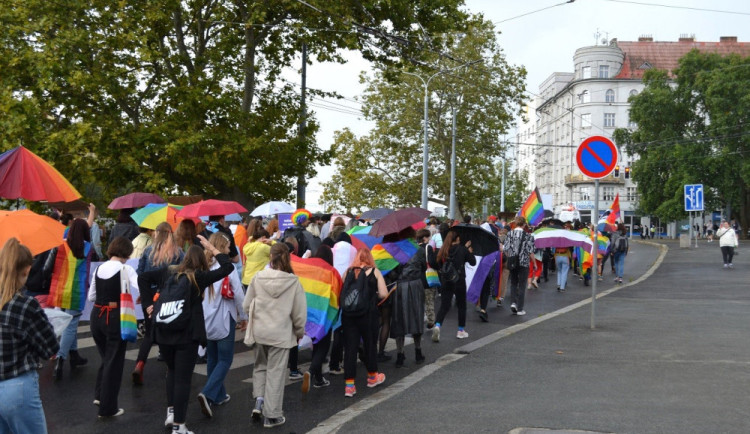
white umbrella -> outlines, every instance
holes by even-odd
[[[249,213],[252,216],[265,216],[274,215],[280,213],[290,213],[296,210],[295,206],[284,202],[276,201],[271,201],[263,204],[257,207]]]

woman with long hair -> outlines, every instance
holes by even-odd
[[[185,423],[192,376],[198,354],[198,345],[207,346],[205,323],[203,316],[202,301],[207,287],[229,275],[235,269],[228,255],[221,252],[199,234],[198,239],[203,247],[191,246],[186,253],[182,262],[178,265],[141,273],[138,277],[138,285],[143,288],[155,285],[161,290],[187,287],[190,294],[186,304],[190,307],[190,320],[186,328],[171,329],[154,326],[154,339],[157,344],[167,366],[166,387],[168,408],[164,426],[173,426],[173,432],[183,434],[188,433]],[[203,250],[211,251],[219,264],[219,268],[210,270]],[[154,305],[147,312],[150,316],[154,315]]]
[[[90,329],[102,362],[98,370],[94,396],[94,403],[99,405],[99,418],[118,416],[124,414],[124,410],[118,407],[118,398],[124,365],[126,342],[121,339],[120,318],[120,298],[123,282],[127,282],[132,289],[137,289],[137,275],[134,269],[126,263],[133,250],[133,244],[125,237],[117,237],[108,245],[107,254],[110,259],[97,267],[92,278],[88,294],[88,300],[94,303],[90,316]]]
[[[437,262],[440,266],[450,260],[458,274],[458,280],[454,282],[448,281],[441,276],[441,287],[440,291],[441,303],[432,332],[432,342],[439,342],[442,322],[450,309],[453,296],[455,295],[458,314],[458,324],[457,339],[468,338],[469,334],[465,331],[466,319],[466,283],[465,264],[476,265],[476,261],[470,241],[462,245],[460,237],[455,231],[449,231],[437,255]]]
[[[0,432],[47,434],[46,420],[39,391],[38,370],[45,361],[58,351],[59,346],[53,328],[38,301],[34,298],[24,294],[23,289],[33,262],[31,252],[15,238],[10,238],[0,251],[0,399],[5,405],[0,406]]]
[[[185,219],[180,222],[174,235],[174,240],[177,245],[186,253],[189,247],[195,244],[196,235],[198,234],[195,222],[189,219]]]
[[[388,297],[388,291],[381,272],[375,266],[374,258],[368,249],[360,248],[357,252],[355,259],[343,277],[345,283],[342,289],[342,297],[345,296],[347,278],[351,275],[352,281],[358,279],[361,273],[365,273],[367,284],[367,291],[366,296],[369,301],[369,309],[361,316],[352,316],[342,313],[342,324],[344,340],[345,397],[353,397],[356,392],[355,384],[357,356],[360,343],[362,341],[364,353],[364,361],[368,372],[367,387],[375,387],[385,382],[385,374],[378,372],[376,345],[379,317],[377,307],[377,300]]]
[[[290,348],[297,346],[299,340],[304,336],[307,317],[306,297],[298,278],[293,274],[288,247],[283,243],[276,243],[270,249],[270,267],[258,272],[250,283],[243,305],[243,310],[248,313],[252,326],[248,331],[251,336],[246,336],[246,344],[251,337],[256,346],[256,356],[253,373],[253,395],[255,399],[255,406],[252,412],[253,421],[264,417],[263,426],[268,428],[284,424],[285,420],[282,409],[287,366]]]
[[[269,221],[265,229],[270,234],[269,238],[276,241],[280,240],[282,236],[282,232],[280,231],[278,219],[274,217],[274,218]],[[258,221],[260,227],[260,220],[255,220]]]
[[[52,268],[52,275],[48,300],[49,305],[61,308],[74,317],[62,334],[56,364],[53,373],[55,380],[62,379],[65,359],[69,359],[71,370],[86,364],[88,360],[80,356],[78,352],[77,337],[78,324],[85,306],[85,302],[90,282],[90,262],[97,260],[96,254],[90,242],[90,230],[86,221],[79,219],[74,219],[71,224],[66,241],[50,253],[47,262]]]
[[[147,247],[139,261],[137,269],[138,274],[148,271],[156,270],[179,264],[183,259],[185,254],[176,241],[170,224],[163,222],[156,227],[153,244]],[[153,342],[153,322],[149,320],[144,320],[145,330],[136,361],[136,365],[132,373],[132,382],[137,385],[142,385],[144,381],[143,373]],[[153,305],[153,298],[158,287],[153,286],[140,288],[140,303],[144,314],[144,318],[148,318],[147,311],[149,307]]]
[[[222,280],[213,283],[205,292],[203,300],[203,310],[208,344],[206,348],[207,366],[207,376],[206,383],[198,397],[202,412],[209,417],[213,417],[212,405],[222,405],[230,401],[230,396],[226,391],[224,382],[233,361],[236,327],[238,320],[238,312],[240,312],[240,329],[245,330],[247,323],[247,316],[242,309],[244,298],[244,291],[237,271],[233,271]],[[228,254],[231,243],[228,236],[220,231],[211,235],[209,242],[221,253]],[[205,250],[205,256],[211,270],[217,270],[220,266],[212,250]]]

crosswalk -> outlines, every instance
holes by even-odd
[[[244,368],[251,375],[253,370],[246,368],[254,364],[255,354],[254,350],[241,344],[241,351],[237,351],[237,346],[234,356],[232,365],[229,371],[233,371]],[[78,350],[95,347],[94,341],[90,334],[90,328],[88,322],[81,321],[78,328]],[[135,344],[129,344],[125,356],[126,360],[136,361],[139,350],[140,340]],[[195,366],[194,373],[203,376],[207,376],[207,364],[199,364]],[[394,339],[389,339],[386,344],[385,351],[390,352],[394,351],[396,347]],[[148,360],[155,360],[158,356],[158,349],[153,347],[149,354]],[[309,370],[310,363],[300,363],[299,368],[302,373]],[[244,338],[244,333],[237,332],[235,339],[236,342],[241,342]],[[411,345],[414,341],[408,336],[405,341],[405,345]],[[252,377],[248,377],[240,381],[244,383],[252,383]],[[324,375],[328,373],[328,365],[324,362],[323,371]],[[295,382],[287,380],[287,385]],[[301,350],[301,352],[310,351],[307,349]]]

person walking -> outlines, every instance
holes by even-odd
[[[615,282],[623,284],[624,266],[625,258],[629,250],[629,241],[626,234],[626,228],[624,224],[620,223],[617,228],[617,230],[612,233],[612,241],[611,243],[613,255],[613,261],[615,269]]]
[[[147,312],[151,317],[155,317],[154,338],[167,365],[166,388],[168,408],[164,426],[172,426],[173,432],[181,434],[191,433],[185,425],[192,376],[198,355],[198,345],[206,346],[207,342],[202,303],[205,288],[227,276],[234,270],[230,257],[217,249],[202,236],[197,237],[203,248],[196,246],[190,246],[182,262],[176,266],[141,273],[138,277],[138,286],[145,288],[155,284],[159,290],[155,296],[155,303]],[[219,264],[219,268],[210,270],[203,250],[211,251]],[[164,300],[163,292],[171,296],[180,294],[180,300]],[[188,321],[182,321],[179,317],[189,317]],[[186,305],[189,310],[183,309]]]
[[[532,236],[526,232],[527,225],[524,217],[518,216],[514,220],[514,228],[508,233],[504,247],[503,254],[507,256],[507,266],[510,271],[511,303],[510,309],[514,315],[525,315],[524,304],[525,297],[526,281],[529,271],[529,266],[534,250],[534,241]]]
[[[561,247],[559,248],[555,248],[554,257],[557,269],[557,289],[560,293],[566,291],[567,279],[572,260],[572,249],[569,247]]]
[[[15,238],[9,238],[0,252],[0,432],[47,434],[46,421],[39,390],[38,370],[42,364],[57,352],[59,347],[53,328],[38,301],[23,291],[33,261],[31,252]]]
[[[263,416],[263,426],[269,428],[285,424],[285,419],[282,406],[284,395],[286,372],[290,348],[297,346],[299,339],[303,338],[307,316],[306,296],[297,276],[293,274],[288,247],[283,243],[277,243],[270,248],[270,267],[257,273],[248,287],[242,309],[248,314],[250,326],[246,335],[245,344],[254,344],[256,355],[253,372],[253,393],[255,404],[252,414],[253,420],[259,420]]]
[[[737,236],[735,231],[726,220],[722,220],[720,228],[716,232],[716,236],[719,237],[719,244],[721,249],[723,260],[723,268],[733,268],[733,264],[732,262],[734,254],[734,250],[738,244]]]
[[[440,291],[441,303],[432,332],[432,342],[439,342],[442,322],[450,309],[453,297],[455,295],[458,314],[458,324],[457,339],[469,338],[469,334],[465,331],[466,319],[466,279],[465,264],[476,265],[476,260],[471,245],[471,241],[461,244],[460,236],[454,231],[449,231],[437,255],[437,263],[442,265],[450,261],[457,275],[457,279],[451,282],[444,274],[440,272],[441,287]]]
[[[239,319],[240,329],[244,331],[247,325],[247,316],[242,308],[244,297],[244,291],[237,271],[232,271],[229,275],[214,283],[205,291],[203,301],[203,310],[207,339],[206,353],[207,359],[207,376],[206,383],[198,397],[202,412],[209,418],[213,417],[212,405],[222,405],[230,401],[230,396],[226,391],[224,382],[233,361],[236,326],[238,322],[238,312],[240,312]],[[230,242],[229,237],[221,232],[217,232],[209,237],[209,241],[220,253],[229,254]],[[220,266],[212,250],[206,250],[205,254],[210,270],[217,270]]]
[[[127,238],[120,236],[113,239],[106,251],[110,259],[97,267],[91,280],[87,299],[94,303],[90,318],[90,327],[101,361],[97,376],[94,395],[94,404],[99,405],[98,418],[121,416],[125,411],[118,407],[118,396],[122,378],[127,341],[122,340],[120,325],[120,295],[125,285],[129,285],[132,290],[138,288],[136,271],[126,263],[133,251],[133,245]]]

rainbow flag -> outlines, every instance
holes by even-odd
[[[320,258],[300,258],[295,255],[290,255],[291,263],[294,273],[299,279],[306,294],[307,308],[307,322],[305,328],[306,335],[310,336],[313,343],[319,342],[331,329],[338,319],[339,305],[339,298],[342,285],[341,277],[336,269]]]
[[[376,267],[380,270],[383,275],[386,275],[391,271],[400,265],[406,264],[417,251],[418,247],[417,243],[410,239],[400,240],[401,241],[383,243],[374,245],[371,250],[375,263]]]
[[[89,284],[89,273],[91,249],[91,244],[85,241],[84,250],[85,257],[82,260],[75,257],[67,243],[63,243],[58,249],[53,270],[48,301],[49,305],[67,309],[82,311],[84,310]]]
[[[538,225],[544,218],[544,210],[540,193],[536,187],[529,197],[525,202],[517,214],[517,215],[525,218],[529,225],[534,226]]]
[[[346,232],[353,238],[353,242],[356,239],[362,242],[368,249],[372,249],[375,245],[381,243],[384,237],[376,237],[369,235],[369,233],[373,226],[356,226]]]

